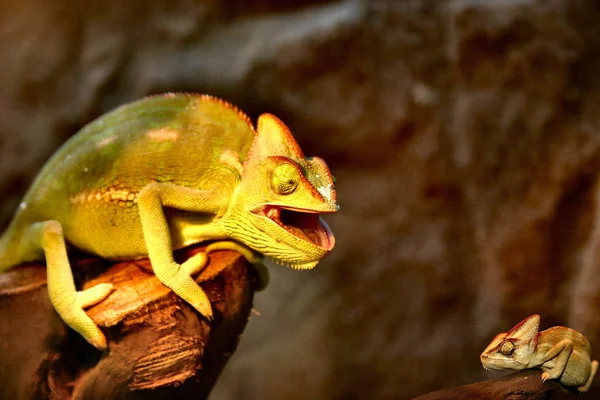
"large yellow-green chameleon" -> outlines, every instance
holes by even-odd
[[[174,261],[172,250],[207,240],[214,240],[207,250],[236,249],[257,266],[264,255],[281,264],[301,269],[312,268],[333,249],[335,240],[332,232],[318,214],[336,212],[338,208],[332,175],[323,159],[306,157],[286,126],[272,114],[261,114],[255,129],[247,116],[228,103],[206,95],[167,94],[145,98],[121,107],[90,123],[63,145],[46,164],[26,194],[9,227],[0,239],[0,272],[26,261],[46,259],[48,291],[53,306],[64,321],[98,349],[106,349],[106,338],[83,309],[101,301],[112,292],[112,284],[101,284],[84,291],[76,291],[67,253],[67,245],[104,258],[115,260],[149,257],[155,274],[159,280],[206,317],[212,318],[212,310],[206,295],[190,276],[203,268],[207,259],[206,252],[199,253],[180,265]]]

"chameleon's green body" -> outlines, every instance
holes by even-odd
[[[40,173],[21,204],[13,229],[19,232],[32,222],[51,219],[59,221],[69,242],[80,249],[110,259],[128,259],[147,255],[137,207],[137,195],[150,181],[167,182],[186,187],[218,189],[228,197],[239,182],[239,174],[232,166],[219,162],[219,158],[226,149],[238,154],[243,162],[255,135],[249,121],[242,119],[236,110],[211,101],[204,101],[192,96],[165,97],[157,96],[134,103],[91,123],[58,150]],[[186,238],[188,243],[174,243],[175,249],[194,241]],[[184,240],[176,235],[174,239]],[[198,112],[198,103],[202,112]]]
[[[338,211],[331,174],[323,161],[317,158],[305,158],[286,126],[270,114],[261,115],[256,131],[247,117],[231,105],[208,96],[170,94],[143,99],[122,107],[89,124],[60,148],[44,167],[28,191],[7,231],[0,238],[0,271],[27,261],[45,258],[48,266],[48,287],[54,306],[66,322],[99,348],[105,347],[104,337],[80,308],[100,301],[111,293],[110,285],[90,289],[85,292],[76,293],[64,245],[69,243],[79,249],[109,259],[131,259],[149,256],[157,277],[204,315],[211,317],[210,305],[202,291],[189,276],[203,267],[207,259],[202,253],[180,265],[173,261],[172,249],[207,240],[230,240],[215,244],[212,249],[229,248],[239,251],[257,265],[259,261],[257,254],[270,256],[280,263],[298,268],[311,268],[331,251],[335,240],[326,225],[316,217],[318,213],[330,213]]]

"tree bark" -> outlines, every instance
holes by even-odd
[[[557,380],[552,380],[541,383],[541,370],[526,370],[502,377],[453,388],[439,390],[418,397],[412,400],[470,400],[468,399],[476,400],[521,400],[554,399],[565,399],[569,397],[571,393],[576,393],[576,387],[568,390],[559,384]]]
[[[229,357],[234,351],[247,321],[253,302],[252,269],[242,256],[232,250],[210,253],[209,264],[196,279],[208,295],[213,308],[214,321],[208,321],[159,282],[152,273],[148,260],[122,262],[116,264],[78,257],[72,261],[78,287],[86,288],[102,282],[114,283],[115,289],[107,299],[85,311],[101,328],[107,337],[109,348],[103,353],[95,349],[62,322],[52,307],[47,294],[45,267],[39,263],[16,267],[0,276],[0,398],[23,399],[129,399],[206,398]],[[197,252],[197,248],[175,254],[179,261]]]

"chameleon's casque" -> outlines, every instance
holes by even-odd
[[[520,370],[534,368],[543,370],[541,377],[543,382],[549,379],[559,379],[560,383],[566,386],[576,386],[581,393],[587,391],[590,387],[598,368],[598,361],[591,361],[591,346],[587,338],[582,334],[570,328],[558,326],[539,332],[540,316],[535,314],[522,321],[506,333],[499,333],[481,354],[480,359],[484,368],[491,370]]]
[[[312,268],[332,250],[335,242],[333,234],[318,214],[337,212],[336,194],[331,174],[323,159],[306,157],[286,126],[272,114],[260,115],[256,130],[247,116],[228,103],[206,95],[169,94],[146,98],[119,108],[90,123],[63,145],[46,164],[28,191],[9,227],[0,239],[0,271],[27,261],[46,259],[49,295],[54,306],[65,322],[98,348],[106,347],[105,337],[82,309],[105,299],[113,288],[107,283],[78,293],[75,289],[66,251],[66,243],[86,252],[110,259],[129,259],[149,257],[156,275],[162,282],[209,319],[212,311],[206,295],[190,276],[200,270],[206,262],[206,253],[200,253],[179,266],[172,257],[174,249],[208,240],[216,241],[207,251],[226,248],[238,250],[259,267],[262,254],[281,264],[302,269]]]

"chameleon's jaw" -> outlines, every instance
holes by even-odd
[[[335,237],[329,227],[316,211],[293,209],[277,206],[267,205],[256,211],[258,214],[268,218],[286,231],[286,232],[303,241],[310,247],[317,247],[321,250],[328,252],[332,250],[335,244]]]
[[[491,371],[495,371],[516,370],[521,370],[527,367],[517,360],[505,357],[495,357],[487,355],[485,353],[480,356],[480,360],[485,370]]]
[[[483,368],[488,371],[502,371],[503,369],[494,365],[495,364],[491,363],[486,359],[482,357],[481,360]]]
[[[302,208],[285,206],[278,204],[262,204],[253,209],[241,207],[233,207],[228,215],[223,216],[223,225],[228,235],[278,264],[296,269],[310,269],[314,267],[331,252],[335,245],[335,239],[331,230],[325,222],[320,218],[320,214],[327,214],[337,212],[337,205],[331,206],[327,205],[317,208]]]

